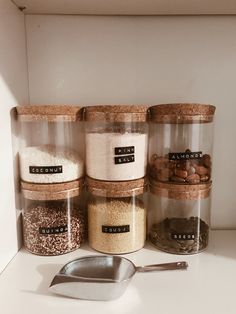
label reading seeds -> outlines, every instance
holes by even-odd
[[[63,166],[61,165],[59,166],[29,166],[29,173],[34,174],[52,174],[63,173]]]
[[[43,235],[57,234],[64,233],[68,231],[68,226],[66,225],[61,225],[63,226],[53,227],[39,227],[39,233]]]
[[[115,155],[125,155],[134,154],[135,152],[135,147],[133,146],[130,146],[126,147],[115,147]]]
[[[105,233],[123,233],[130,232],[130,225],[123,225],[121,226],[102,226],[102,232]]]
[[[197,159],[201,159],[202,157],[202,152],[200,151],[198,152],[186,152],[180,153],[182,152],[178,153],[169,153],[169,160],[182,160]]]
[[[171,239],[174,240],[194,240],[195,238],[195,234],[193,233],[171,233]]]
[[[135,162],[135,156],[133,155],[128,155],[126,156],[115,157],[114,159],[115,161],[115,164],[121,164]]]

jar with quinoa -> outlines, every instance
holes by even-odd
[[[99,181],[88,178],[87,180],[88,190],[90,193],[88,205],[88,231],[89,245],[94,249],[103,253],[114,254],[123,254],[133,252],[141,249],[144,245],[146,237],[146,204],[145,199],[146,185],[144,179],[142,179],[126,182],[111,182]]]
[[[168,183],[179,184],[197,184],[210,182],[212,177],[212,160],[213,138],[213,119],[215,107],[211,105],[193,104],[164,104],[150,107],[150,118],[149,157],[149,176],[154,180]]]
[[[23,197],[24,208],[23,209],[23,236],[25,248],[30,252],[39,255],[47,256],[48,255],[58,255],[70,252],[79,248],[85,236],[85,229],[83,201],[81,200],[82,186],[83,184],[81,180],[79,181],[73,181],[69,183],[61,184],[32,184],[21,182]]]

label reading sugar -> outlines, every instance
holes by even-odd
[[[197,159],[201,159],[202,157],[202,152],[200,151],[198,152],[186,152],[180,153],[182,152],[178,153],[169,153],[169,160],[182,160]]]
[[[120,226],[102,226],[102,232],[105,233],[123,233],[130,232],[130,225],[122,225]]]
[[[135,152],[135,147],[133,146],[129,146],[125,147],[115,147],[115,155],[125,155],[134,154]]]
[[[57,234],[64,233],[68,231],[68,226],[66,225],[61,225],[63,226],[53,227],[39,227],[39,233],[43,235]]]
[[[193,233],[171,233],[171,239],[174,240],[194,240],[195,238],[195,234]]]
[[[115,162],[115,164],[121,164],[135,162],[135,156],[133,155],[125,155],[127,156],[122,156],[116,157],[114,158]]]
[[[34,174],[54,174],[63,173],[63,166],[61,165],[57,166],[29,166],[29,173]]]

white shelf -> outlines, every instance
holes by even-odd
[[[49,0],[45,1],[33,0],[12,0],[18,7],[25,8],[24,12],[28,14],[84,14],[107,15],[177,15],[220,14],[236,14],[236,0],[227,0],[223,1],[217,0],[170,0]]]
[[[8,314],[16,314],[20,313],[29,314],[37,314],[48,313],[52,314],[73,313],[92,313],[137,314],[141,313],[180,314],[206,314],[210,313],[219,314],[225,313],[230,314],[235,314],[236,308],[235,288],[236,264],[236,252],[235,245],[236,231],[211,231],[210,245],[206,251],[198,255],[186,256],[177,256],[157,251],[154,247],[148,245],[145,249],[125,256],[130,259],[137,265],[185,260],[189,263],[189,269],[185,271],[176,271],[136,274],[122,297],[114,301],[106,302],[94,302],[65,298],[54,295],[48,291],[48,287],[55,273],[68,261],[75,258],[96,253],[86,247],[70,254],[56,257],[40,257],[29,254],[23,250],[19,252],[0,276],[0,305],[1,313]]]

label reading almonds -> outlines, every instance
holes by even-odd
[[[202,152],[200,151],[198,152],[186,152],[180,153],[182,152],[178,153],[169,153],[169,160],[182,160],[197,159],[201,159],[202,157]]]
[[[130,225],[113,226],[107,226],[103,225],[102,228],[102,232],[105,233],[123,233],[130,232]]]
[[[29,166],[29,173],[34,174],[54,174],[63,173],[63,166],[61,165],[57,166]]]

